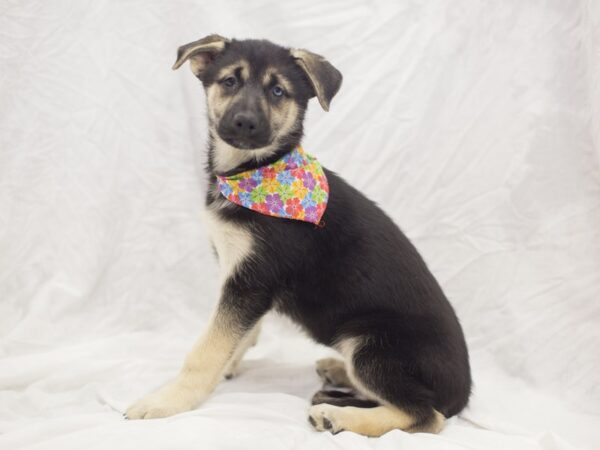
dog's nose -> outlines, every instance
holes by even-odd
[[[244,112],[239,112],[235,114],[233,120],[234,128],[239,136],[248,137],[254,136],[257,132],[258,120],[254,115]]]
[[[270,127],[263,112],[258,108],[255,110],[251,108],[231,108],[223,117],[220,121],[218,128],[218,132],[219,136],[232,146],[242,149],[254,149],[263,147],[268,144],[270,136]]]

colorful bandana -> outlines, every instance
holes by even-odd
[[[326,208],[329,194],[329,186],[321,164],[313,157],[305,153],[302,148],[298,147],[274,163],[230,176],[217,176],[219,192],[226,198],[234,203],[265,215],[298,220],[319,224]]]

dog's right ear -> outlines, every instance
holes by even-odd
[[[200,79],[206,68],[214,59],[217,54],[223,51],[230,40],[221,36],[216,34],[212,34],[201,39],[184,45],[178,48],[177,59],[172,68],[174,70],[178,69],[186,60],[190,59],[190,67],[193,73]]]

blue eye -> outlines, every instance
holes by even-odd
[[[278,85],[277,85],[272,88],[272,93],[277,97],[281,97],[284,93],[284,91],[282,87]]]
[[[228,77],[223,80],[223,84],[228,87],[233,87],[237,82],[236,78],[232,76],[231,76],[229,77]]]

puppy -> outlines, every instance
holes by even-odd
[[[309,421],[317,430],[335,433],[345,430],[376,437],[396,428],[410,432],[440,432],[446,419],[466,407],[472,386],[465,338],[453,309],[414,246],[382,210],[301,148],[304,115],[309,99],[315,96],[326,111],[341,85],[343,75],[324,58],[305,50],[288,49],[263,40],[230,40],[215,34],[180,47],[173,70],[189,61],[192,72],[201,81],[206,92],[210,140],[207,167],[209,179],[206,201],[206,219],[222,273],[220,299],[207,329],[193,347],[176,379],[132,405],[125,414],[130,420],[164,417],[193,409],[205,399],[224,375],[233,373],[245,350],[257,340],[261,318],[270,310],[278,310],[299,324],[315,341],[338,350],[344,360],[327,359],[317,362],[317,372],[338,390],[317,392],[309,411]]]

